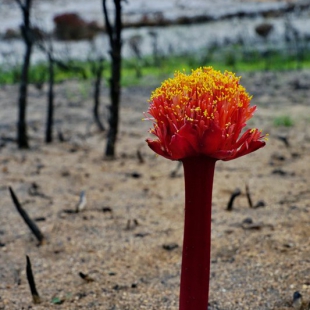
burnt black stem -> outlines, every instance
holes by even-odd
[[[140,164],[143,164],[145,161],[141,152],[139,148],[137,151],[137,157]]]
[[[36,286],[32,270],[31,263],[30,259],[28,255],[26,255],[27,264],[26,265],[26,270],[27,278],[31,292],[34,304],[39,304],[40,302],[40,297],[36,288]]]
[[[31,53],[32,55],[34,41],[30,18],[30,13],[32,4],[32,0],[27,0],[23,2],[20,0],[16,0],[21,10],[23,18],[23,22],[21,26],[21,32],[25,47],[25,50],[23,60],[19,85],[18,113],[17,134],[17,141],[19,149],[28,149],[29,147],[27,131],[27,122],[26,118],[28,89],[29,81],[29,70],[31,63]]]
[[[17,210],[27,225],[33,233],[39,242],[39,244],[42,244],[44,240],[44,237],[40,230],[33,220],[31,219],[27,213],[22,207],[19,201],[12,188],[10,186],[9,188],[10,193],[14,204],[15,205]]]
[[[94,282],[94,279],[89,276],[88,275],[81,272],[79,272],[79,275],[84,281],[89,282]]]
[[[46,130],[45,142],[47,143],[51,143],[53,139],[53,135],[54,115],[54,91],[55,77],[54,66],[55,64],[53,55],[53,48],[50,44],[50,48],[48,52],[47,51],[48,57],[48,64],[49,68],[48,70],[49,80],[48,101],[47,115]]]
[[[248,202],[250,208],[253,208],[253,203],[251,198],[251,194],[249,188],[248,184],[247,186],[246,184],[246,195]]]
[[[112,159],[115,157],[115,146],[117,138],[118,131],[119,115],[119,110],[121,91],[121,77],[122,59],[121,55],[122,45],[122,40],[121,36],[122,30],[122,11],[121,0],[114,0],[115,15],[114,18],[114,25],[112,25],[108,12],[107,7],[107,0],[102,0],[103,11],[105,23],[106,28],[110,44],[111,68],[111,77],[109,81],[110,87],[110,99],[111,103],[109,109],[109,120],[108,118],[109,128],[107,134],[107,141],[105,153],[105,157]]]
[[[289,148],[290,146],[290,144],[288,140],[288,137],[284,136],[277,136],[278,139],[283,142],[286,147]]]
[[[87,277],[87,275],[81,272],[79,272],[79,275],[84,281]]]
[[[98,66],[97,67],[94,63],[93,68],[93,72],[95,76],[94,88],[94,92],[93,96],[94,100],[94,104],[93,111],[94,119],[100,131],[105,131],[105,127],[101,121],[99,114],[100,100],[100,89],[102,77],[102,75],[104,68],[103,58],[100,58],[98,62]]]
[[[175,169],[170,173],[170,177],[173,178],[175,178],[176,177],[178,172],[182,166],[182,162],[180,161],[179,161]]]
[[[228,202],[226,210],[228,211],[232,211],[233,209],[233,205],[235,198],[241,194],[241,192],[239,188],[237,188],[231,195],[229,202]]]

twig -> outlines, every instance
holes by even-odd
[[[108,36],[109,36],[110,44],[112,47],[113,43],[113,29],[110,21],[109,16],[107,9],[106,0],[103,0],[102,2],[104,15],[106,27]]]
[[[24,9],[24,4],[22,4],[21,0],[15,0],[18,5],[19,5],[22,10]]]
[[[279,136],[281,135],[277,136],[278,139],[283,142],[286,147],[289,148],[290,146],[290,144],[288,140],[288,137],[284,136]]]
[[[18,267],[18,269],[15,269],[14,272],[14,282],[16,285],[20,285],[21,283],[21,279],[20,275],[21,271]]]
[[[96,281],[88,275],[81,272],[79,272],[79,276],[85,281],[88,283]]]
[[[264,201],[263,200],[259,200],[255,205],[254,208],[265,207],[266,205]]]
[[[139,223],[137,219],[132,219],[134,220],[128,219],[126,227],[126,230],[132,230],[136,227],[139,226]],[[132,226],[131,224],[132,222]]]
[[[30,288],[34,304],[38,304],[41,302],[40,297],[37,291],[35,282],[32,270],[30,259],[28,255],[26,255],[27,264],[26,266],[26,270],[27,278]]]
[[[25,210],[22,207],[19,201],[12,188],[10,186],[9,189],[14,205],[16,206],[17,210],[21,216],[24,220],[27,225],[33,233],[38,240],[40,245],[43,243],[44,239],[45,239],[43,235],[36,224],[35,223],[29,216]]]
[[[253,208],[253,203],[251,198],[250,189],[249,191],[249,187],[246,183],[246,195],[249,205],[250,208]]]
[[[58,139],[60,142],[66,142],[66,140],[61,130],[59,130],[57,131]]]
[[[139,148],[137,151],[137,157],[140,164],[143,164],[145,161],[141,152]]]
[[[79,202],[77,203],[76,207],[75,212],[78,213],[82,211],[86,208],[87,202],[86,195],[85,191],[81,191],[80,196]]]
[[[93,64],[93,68],[92,68],[94,76],[95,76],[94,89],[94,95],[93,93],[94,102],[93,113],[95,121],[100,131],[105,131],[105,127],[101,121],[99,116],[100,96],[100,87],[102,78],[102,74],[104,69],[103,58],[100,58],[98,62],[98,66],[96,66],[94,62]]]
[[[232,211],[233,209],[233,201],[234,203],[235,198],[241,194],[241,192],[239,188],[237,188],[231,195],[229,202],[228,202],[226,210],[228,211]]]
[[[52,46],[46,47],[42,41],[38,41],[37,40],[36,45],[43,53],[47,54],[48,57],[50,57],[50,61],[63,71],[67,72],[70,71],[75,72],[81,74],[84,79],[86,75],[85,69],[82,67],[78,65],[75,65],[71,63],[66,63],[63,61],[59,59],[55,58],[54,54],[53,56]]]
[[[175,169],[170,173],[170,177],[173,178],[175,178],[176,177],[179,170],[182,166],[182,163],[183,162],[179,161]]]

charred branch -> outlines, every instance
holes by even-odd
[[[241,192],[239,188],[237,188],[231,195],[229,202],[228,202],[226,210],[228,211],[232,211],[233,209],[233,205],[235,198],[239,196],[240,194],[241,196]]]
[[[19,201],[12,188],[10,186],[9,189],[11,196],[13,202],[17,210],[27,225],[33,233],[39,242],[40,246],[44,241],[44,237],[40,230],[33,220],[31,219],[27,213],[22,207]]]
[[[98,64],[97,66],[94,62],[92,67],[93,73],[95,77],[94,86],[94,92],[93,96],[94,100],[93,114],[95,122],[97,125],[100,131],[105,131],[105,127],[101,121],[99,114],[100,102],[100,88],[102,80],[102,76],[104,68],[104,60],[105,59],[101,58],[98,60]]]
[[[26,117],[27,103],[28,81],[28,73],[30,65],[30,62],[33,45],[33,37],[31,28],[30,17],[30,12],[31,8],[32,0],[26,0],[23,4],[21,0],[15,0],[19,6],[22,12],[23,19],[23,23],[21,26],[21,32],[25,45],[25,52],[22,67],[20,80],[18,105],[19,107],[18,112],[17,135],[17,144],[20,149],[29,148],[27,132],[27,124]]]
[[[250,208],[253,208],[253,204],[250,191],[249,188],[249,187],[250,186],[246,185],[246,195],[248,202]]]
[[[36,288],[36,286],[32,270],[31,262],[29,257],[30,256],[26,255],[26,262],[27,260],[26,266],[26,270],[27,278],[29,285],[34,304],[38,304],[41,302],[40,297]]]
[[[53,133],[54,113],[54,65],[53,50],[52,45],[50,45],[50,49],[48,53],[48,69],[49,82],[48,99],[47,118],[46,125],[46,129],[45,142],[50,144],[53,140]]]
[[[110,87],[110,96],[111,104],[109,108],[109,120],[108,118],[109,127],[107,137],[107,142],[105,154],[107,158],[114,158],[115,154],[115,145],[118,131],[119,113],[119,107],[121,87],[120,88],[121,72],[121,50],[122,46],[121,33],[122,27],[121,12],[122,14],[121,0],[114,0],[114,23],[112,26],[110,19],[107,9],[107,0],[102,0],[104,18],[106,27],[110,42],[110,53],[112,62],[111,69],[111,77],[109,81]]]

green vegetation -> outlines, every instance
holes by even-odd
[[[294,124],[294,122],[290,116],[286,115],[282,116],[279,116],[275,118],[273,122],[274,126],[279,127],[279,126],[288,127],[292,127]]]
[[[123,60],[122,81],[122,86],[137,85],[146,85],[151,83],[158,83],[164,79],[172,75],[174,71],[183,69],[189,72],[192,68],[196,68],[200,66],[212,66],[219,70],[244,71],[275,70],[292,70],[302,68],[310,68],[310,53],[305,53],[302,55],[284,53],[276,50],[270,50],[263,53],[256,50],[250,50],[240,45],[233,45],[227,48],[213,48],[194,54],[162,56],[155,59],[151,55],[138,60],[133,58]],[[94,75],[92,68],[93,64],[89,61],[69,61],[63,66],[56,66],[55,73],[55,79],[56,83],[69,79],[92,79]],[[16,65],[9,67],[7,64],[6,68],[0,67],[0,84],[11,84],[18,83],[20,75],[20,67]],[[46,63],[39,63],[32,66],[30,70],[30,83],[39,84],[47,80],[47,76],[48,72]],[[107,80],[109,76],[109,63],[106,62],[103,74]]]

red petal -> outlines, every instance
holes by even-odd
[[[218,159],[219,160],[231,160],[227,158],[233,157],[236,152],[233,150],[219,150],[221,151],[217,151],[207,156]]]
[[[194,129],[192,124],[186,122],[180,129],[177,133],[176,135],[183,138],[187,140],[188,142],[197,153],[199,152],[198,138],[197,134],[197,130]]]
[[[147,142],[149,147],[156,153],[168,159],[173,159],[166,151],[162,149],[162,145],[160,141],[158,140],[153,140],[147,139],[146,142]]]
[[[172,137],[171,142],[169,146],[172,156],[173,159],[177,160],[182,159],[188,157],[196,156],[198,154],[194,149],[192,146],[185,137],[182,137],[177,134]]]
[[[226,161],[230,160],[235,159],[248,154],[257,150],[262,147],[266,145],[265,141],[251,141],[248,145],[247,147],[245,143],[241,147],[233,156],[225,158],[222,160]]]
[[[222,130],[216,125],[212,122],[211,122],[208,129],[204,132],[202,139],[201,138],[200,152],[205,155],[209,155],[216,152],[220,149],[221,142],[223,141]]]

